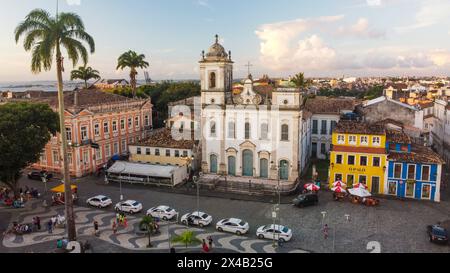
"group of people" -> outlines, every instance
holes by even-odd
[[[54,229],[58,227],[64,227],[66,223],[66,219],[65,217],[60,215],[57,215],[53,217],[49,219],[49,220],[47,223],[47,230],[49,234],[52,234]]]
[[[23,234],[32,232],[32,227],[28,226],[30,225],[22,224],[18,224],[17,222],[13,222],[13,227],[9,230],[6,231],[2,234],[5,235],[10,233],[19,234]]]
[[[208,241],[207,243],[205,239],[201,240],[204,242],[202,242],[202,246],[203,252],[207,253],[211,251],[213,247],[213,240],[211,236],[210,235],[207,239]]]
[[[11,197],[11,190],[7,188],[0,188],[0,200],[3,200],[3,204],[7,206],[10,206],[16,208],[23,208],[26,201],[30,200],[32,198],[38,198],[40,195],[37,189],[31,188],[31,189],[26,186],[25,190],[22,188],[19,189],[19,193],[17,196]]]

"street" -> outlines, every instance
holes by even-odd
[[[334,202],[330,192],[321,192],[319,206],[300,209],[287,204],[280,206],[281,224],[293,229],[293,239],[275,252],[364,253],[372,252],[371,245],[379,245],[381,253],[414,253],[418,252],[437,253],[449,253],[450,247],[430,244],[426,232],[426,226],[450,220],[450,203],[446,200],[439,204],[424,202],[381,199],[381,206],[375,208],[352,204],[348,202]],[[146,211],[153,206],[166,205],[173,207],[182,215],[196,210],[197,204],[196,196],[169,193],[158,191],[148,187],[122,184],[124,198],[143,202],[144,212],[130,217],[130,226],[128,230],[119,230],[119,234],[112,236],[111,225],[115,215],[112,207],[102,210],[86,207],[85,199],[100,194],[108,195],[116,204],[119,200],[120,189],[118,184],[105,185],[102,178],[88,177],[76,181],[80,198],[75,209],[77,217],[77,227],[79,235],[88,236],[92,234],[94,218],[100,225],[100,240],[131,250],[145,250],[146,236],[135,236],[132,224],[137,224]],[[273,252],[271,240],[259,240],[255,234],[258,227],[263,225],[272,224],[272,204],[252,201],[233,200],[200,196],[200,209],[214,217],[212,225],[203,230],[196,228],[192,228],[201,239],[211,235],[217,246],[232,252]],[[58,239],[65,233],[61,230],[52,237],[46,236],[46,232],[36,235],[27,235],[22,238],[3,238],[3,245],[0,251],[13,251],[27,244],[31,247],[40,243]],[[232,217],[240,218],[250,223],[250,232],[245,236],[239,237],[232,234],[220,233],[215,230],[215,223],[221,219]],[[43,200],[36,200],[26,212],[12,211],[13,217],[23,223],[31,222],[32,216],[41,216],[44,222],[45,217],[54,216],[56,212],[63,212],[64,207],[53,207],[44,211],[41,205]],[[163,224],[161,235],[154,238],[156,245],[154,251],[168,252],[168,238],[167,227]],[[31,181],[24,177],[21,181],[21,185],[37,188],[43,193],[44,186],[38,181]],[[180,234],[186,227],[179,225],[172,225],[171,234]],[[325,240],[322,231],[323,224],[329,225],[329,237]],[[5,227],[4,221],[14,221],[1,217],[0,227]],[[59,184],[53,181],[47,184],[49,189]]]

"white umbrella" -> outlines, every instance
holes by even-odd
[[[353,185],[354,190],[355,189],[360,188],[364,189],[368,189],[368,188],[365,184],[361,183],[360,183]]]
[[[348,190],[351,195],[363,198],[370,197],[373,195],[368,191],[366,189],[360,188],[353,188],[355,189],[350,189]]]

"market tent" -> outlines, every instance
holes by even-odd
[[[62,184],[58,186],[52,189],[51,188],[51,192],[58,193],[64,193],[65,191],[65,184]],[[71,187],[72,191],[77,189],[77,186],[75,185],[71,185]]]
[[[366,189],[360,188],[353,188],[355,189],[350,189],[348,190],[351,195],[363,198],[370,197],[373,195],[368,191]]]
[[[304,188],[309,191],[319,191],[320,189],[320,187],[314,184],[310,183],[309,184],[305,184]]]

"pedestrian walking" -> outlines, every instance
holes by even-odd
[[[116,234],[117,232],[117,225],[115,220],[112,225],[113,234]]]
[[[36,217],[33,217],[32,220],[32,228],[33,232],[36,231],[37,227],[36,221]]]
[[[213,240],[211,236],[209,236],[208,239],[209,249],[212,250],[213,246]]]
[[[327,238],[328,240],[329,228],[327,224],[326,223],[323,229],[323,233],[325,241]]]
[[[57,220],[57,216],[55,216],[51,218],[51,223],[52,221],[53,228],[56,228]]]
[[[36,216],[36,222],[37,228],[40,232],[41,228],[41,221],[39,216]]]
[[[47,223],[47,227],[49,235],[50,234],[52,234],[53,230],[53,223],[50,219]]]
[[[120,215],[121,217],[120,213],[116,213],[116,221],[119,226],[120,226]]]
[[[123,224],[126,229],[128,227],[127,218],[124,214],[123,219]]]
[[[99,230],[98,222],[96,221],[94,221],[94,235],[97,236],[98,236],[98,228]]]
[[[203,239],[202,248],[205,253],[208,253],[209,252],[209,248],[207,243],[206,243],[205,239]]]

